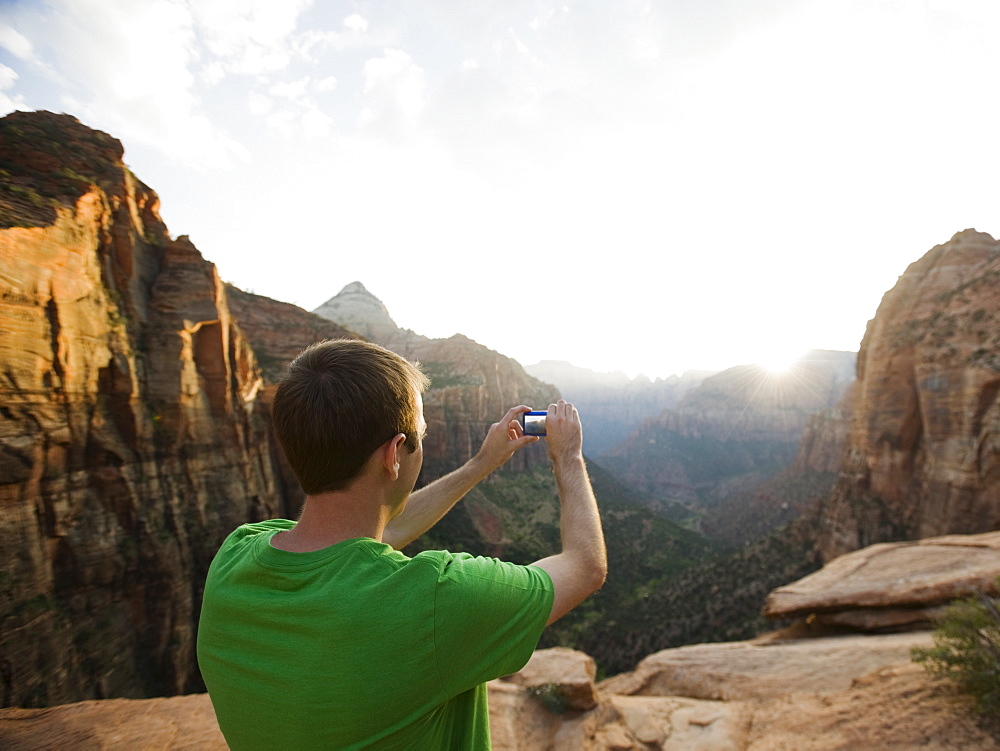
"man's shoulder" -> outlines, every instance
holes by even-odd
[[[269,520],[242,524],[230,533],[223,542],[223,546],[230,543],[242,541],[261,534],[266,534],[290,529],[295,526],[295,522],[287,519],[271,519]]]
[[[551,581],[543,570],[531,565],[524,565],[486,556],[475,556],[466,552],[455,553],[445,550],[430,550],[420,552],[412,558],[410,562],[422,562],[436,568],[440,580],[482,580],[505,581],[519,587],[551,587]]]

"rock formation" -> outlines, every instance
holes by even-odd
[[[853,400],[848,446],[836,489],[820,511],[821,548],[825,559],[876,542],[951,534],[986,532],[1000,527],[1000,244],[987,234],[966,230],[955,235],[949,242],[935,247],[907,269],[893,289],[886,293],[865,334],[858,360],[858,378]]]
[[[976,593],[996,594],[1000,571],[1000,531],[975,535],[956,535],[923,539],[915,542],[881,543],[840,556],[815,573],[771,592],[764,605],[764,614],[772,619],[808,618],[811,622],[872,632],[919,627],[927,628],[948,603]]]
[[[0,296],[5,335],[0,338],[0,536],[5,552],[0,567],[0,644],[3,703],[31,706],[92,697],[174,694],[198,688],[193,636],[205,573],[212,554],[226,533],[243,521],[277,515],[284,509],[276,489],[267,424],[256,406],[261,380],[251,349],[232,319],[219,275],[185,236],[172,240],[158,214],[158,197],[123,165],[121,143],[64,115],[16,112],[0,120],[0,162],[3,166]]]
[[[314,314],[337,323],[360,334],[371,341],[382,343],[397,335],[399,328],[393,320],[384,304],[366,289],[361,282],[356,281],[347,285],[336,295],[314,310]]]
[[[357,334],[329,320],[308,312],[294,305],[243,291],[231,285],[226,285],[226,293],[233,318],[250,343],[260,366],[263,382],[258,394],[259,405],[269,418],[276,389],[290,362],[309,345],[328,339],[361,338]],[[288,518],[297,518],[305,496],[272,429],[270,434],[280,493]]]

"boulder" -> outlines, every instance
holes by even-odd
[[[502,680],[522,687],[538,696],[546,695],[546,701],[566,710],[590,710],[597,704],[595,685],[596,665],[593,659],[585,653],[562,647],[537,650],[527,664],[521,671]]]
[[[599,684],[601,694],[661,696],[677,696],[720,701],[772,699],[794,693],[821,693],[845,690],[855,678],[888,665],[908,662],[911,648],[929,646],[932,640],[927,632],[873,636],[844,636],[783,641],[760,640],[756,641],[693,645],[660,651],[642,660],[634,671],[613,677]]]
[[[810,617],[831,625],[842,625],[865,630],[877,630],[925,625],[949,602],[977,591],[995,594],[1000,573],[1000,531],[974,535],[953,535],[908,542],[878,544],[838,557],[816,572],[798,581],[774,590],[767,598],[763,611],[765,616],[775,619]]]

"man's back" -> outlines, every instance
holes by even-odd
[[[290,553],[269,544],[274,532],[292,528],[293,522],[278,520],[241,527],[225,541],[208,575],[198,640],[199,663],[223,731],[232,748],[272,747],[276,738],[291,748],[489,748],[488,723],[484,681],[519,670],[531,655],[552,606],[552,582],[543,570],[441,551],[423,553],[411,559],[372,538],[351,539],[311,553]]]

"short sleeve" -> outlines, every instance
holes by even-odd
[[[454,690],[464,690],[489,680],[518,672],[529,659],[548,620],[553,603],[554,589],[548,574],[538,567],[517,565],[492,558],[455,554],[441,569],[435,595],[434,624],[435,652],[446,684],[460,682]]]

